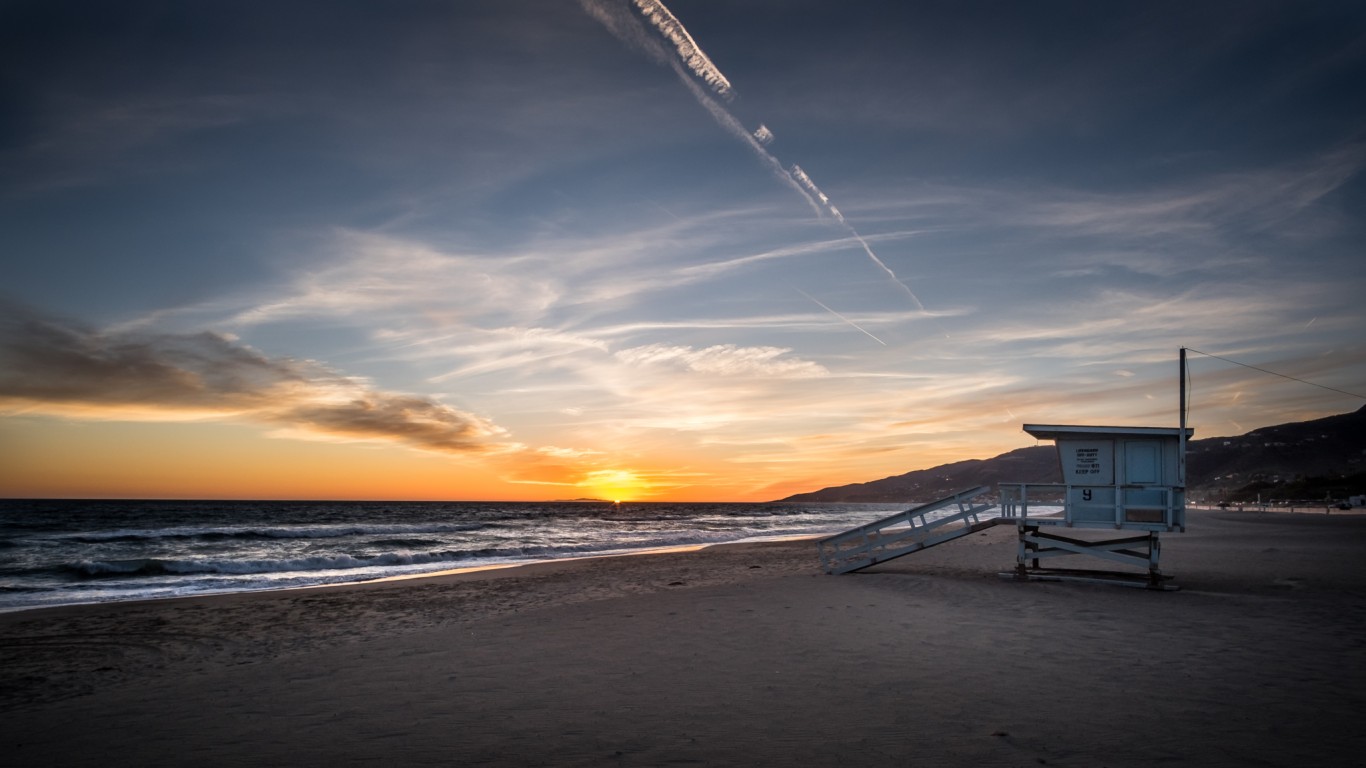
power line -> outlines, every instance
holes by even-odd
[[[1298,382],[1355,398],[1366,400],[1366,396],[1342,390],[1262,368],[1187,347],[1189,351],[1236,365]]]

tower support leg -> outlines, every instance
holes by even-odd
[[[1160,538],[1158,532],[1147,532],[1143,535],[1095,541],[1083,540],[1040,530],[1040,526],[1020,524],[1018,528],[1017,563],[1014,572],[1001,576],[1010,576],[1018,580],[1075,580],[1120,584],[1166,590],[1176,589],[1175,585],[1168,585],[1160,569]],[[1144,569],[1146,573],[1044,568],[1039,564],[1041,560],[1069,555],[1083,555],[1122,565]]]

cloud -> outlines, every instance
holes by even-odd
[[[816,331],[833,327],[826,313],[802,313],[797,314],[763,315],[735,317],[701,318],[689,320],[667,321],[644,320],[602,327],[595,331],[596,335],[603,337],[621,337],[652,331],[705,330],[785,330]],[[862,322],[892,324],[921,319],[919,313],[903,312],[862,313],[856,316]]]
[[[175,420],[213,418],[247,420],[332,438],[390,441],[425,450],[460,453],[488,451],[503,431],[491,422],[426,397],[375,390],[363,380],[343,375],[312,361],[269,357],[241,344],[231,336],[209,332],[189,334],[109,333],[80,327],[14,307],[0,306],[0,407],[12,410],[98,418],[146,418]]]
[[[470,330],[461,335],[477,337],[477,341],[466,344],[451,345],[432,340],[425,340],[419,343],[431,349],[426,354],[436,358],[453,357],[468,361],[452,371],[432,377],[432,382],[475,374],[487,374],[495,371],[514,370],[584,352],[607,352],[606,342],[586,336],[541,328],[501,328],[486,331]]]
[[[343,402],[304,404],[292,408],[276,417],[293,425],[321,433],[352,437],[394,440],[427,450],[454,452],[478,451],[485,447],[485,439],[499,432],[489,422],[424,397],[363,390],[355,393]]]
[[[562,292],[554,280],[546,277],[541,260],[526,256],[510,256],[490,260],[476,255],[444,252],[422,243],[342,229],[332,237],[333,258],[319,268],[298,274],[284,296],[268,299],[236,315],[233,323],[245,326],[306,317],[372,316],[377,311],[426,307],[450,317],[464,317],[485,313],[515,316],[538,313],[555,302]]]
[[[36,101],[34,120],[40,128],[33,142],[5,150],[8,179],[3,193],[20,197],[103,183],[121,174],[143,174],[185,161],[154,157],[150,149],[178,138],[248,122],[288,111],[281,103],[266,96],[247,97],[223,93],[170,94],[134,93],[77,95],[55,87]]]
[[[534,450],[538,453],[556,458],[567,459],[573,459],[603,455],[601,451],[585,449],[568,448],[553,446],[543,446]]]
[[[1276,230],[1279,235],[1288,221],[1316,206],[1366,168],[1366,145],[1352,144],[1293,163],[1207,176],[1154,189],[1100,194],[1031,189],[1015,208],[1012,219],[1025,226],[1064,229],[1074,235],[1094,235],[1135,239],[1171,236],[1193,237],[1224,227],[1255,231]]]
[[[615,353],[616,359],[631,366],[671,366],[694,372],[728,377],[739,376],[778,378],[815,378],[829,376],[829,371],[817,363],[799,359],[778,359],[792,350],[785,348],[763,346],[757,347],[743,347],[727,344],[698,349],[687,346],[674,346],[662,344],[652,344],[622,350]]]
[[[272,360],[234,343],[231,337],[210,333],[183,335],[105,335],[6,307],[0,323],[0,398],[37,403],[136,406],[190,410],[205,408],[227,412],[265,407],[275,393],[309,381],[302,365],[294,361]]]
[[[839,250],[851,244],[844,239],[807,243],[707,265],[696,263],[696,255],[726,247],[727,223],[741,216],[754,216],[755,210],[731,211],[643,226],[591,236],[555,234],[513,246],[484,251],[457,251],[398,236],[341,229],[322,237],[309,267],[295,268],[279,287],[195,307],[157,311],[125,325],[129,328],[165,320],[173,315],[198,315],[230,327],[247,328],[269,324],[324,319],[380,328],[375,337],[387,344],[417,336],[440,338],[443,331],[482,326],[530,335],[547,316],[572,310],[583,314],[615,310],[645,294],[723,278],[727,272],[754,262]],[[774,228],[792,229],[787,220],[774,223]],[[890,233],[889,238],[905,237],[916,233]],[[687,259],[683,267],[670,263]]]

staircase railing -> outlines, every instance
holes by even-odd
[[[979,486],[927,504],[921,505],[819,541],[818,549],[823,570],[831,574],[852,572],[984,529],[1002,522],[998,516],[983,521],[980,516],[996,507],[993,503],[972,502],[975,498],[987,492],[990,486]],[[930,515],[956,506],[950,514],[930,520]]]

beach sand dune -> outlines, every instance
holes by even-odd
[[[938,766],[1361,765],[1366,749],[1366,517],[1190,512],[1190,533],[1164,537],[1164,566],[1183,590],[1167,593],[1107,586],[1006,581],[996,575],[1014,564],[1013,529],[997,528],[857,574],[829,577],[818,572],[812,541],[726,546],[694,552],[584,561],[378,585],[38,611],[0,616],[4,655],[3,750],[26,765],[336,765],[430,763],[450,765],[934,765]]]

